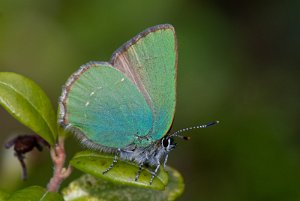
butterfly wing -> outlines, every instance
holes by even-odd
[[[139,34],[131,40],[126,43],[113,54],[111,61],[113,66],[124,73],[138,88],[144,96],[153,113],[153,126],[151,131],[151,137],[155,140],[159,139],[168,132],[172,123],[175,111],[176,95],[177,52],[177,48],[175,32],[173,26],[167,24],[165,25],[159,25],[150,28]]]
[[[140,136],[148,133],[152,126],[152,113],[144,97],[139,91],[137,87],[123,74],[118,70],[114,68],[108,63],[90,63],[83,66],[69,78],[63,90],[60,102],[60,123],[65,127],[78,131],[85,141],[85,138],[94,145],[99,145],[111,148],[122,148],[127,146],[133,142],[137,134]]]

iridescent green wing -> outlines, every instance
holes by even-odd
[[[167,133],[172,123],[175,111],[176,95],[176,82],[177,60],[177,47],[175,33],[173,26],[166,24],[152,27],[139,34],[131,40],[126,43],[113,54],[111,61],[112,65],[124,73],[138,88],[144,96],[153,113],[153,127],[149,134],[153,140],[159,139]]]
[[[60,124],[69,129],[75,130],[83,142],[89,142],[88,144],[95,148],[99,147],[118,148],[123,148],[133,143],[137,135],[142,136],[146,135],[152,127],[152,113],[144,97],[139,91],[137,87],[122,73],[118,70],[114,68],[108,63],[90,63],[83,66],[69,78],[64,88],[60,101]]]

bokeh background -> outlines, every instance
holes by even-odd
[[[177,149],[171,153],[169,163],[184,175],[186,189],[180,200],[231,201],[300,200],[300,126],[299,122],[300,108],[299,72],[300,56],[300,1],[275,1],[201,0],[162,0],[143,1],[139,0],[119,1],[99,1],[95,0],[83,1],[53,0],[49,1],[29,0],[0,0],[0,71],[13,71],[24,75],[34,80],[46,91],[55,107],[63,85],[67,78],[83,64],[91,60],[108,61],[113,51],[126,41],[147,27],[163,23],[171,23],[176,27],[179,49],[177,110],[173,130],[214,120],[220,120],[221,124],[208,129],[196,130],[186,134],[193,137],[189,142],[179,140]],[[48,151],[31,153],[27,158],[30,168],[28,181],[20,182],[20,167],[12,152],[4,149],[3,145],[6,140],[17,134],[32,133],[9,115],[4,109],[0,108],[0,142],[1,146],[0,159],[0,187],[11,191],[18,188],[34,184],[45,186],[52,173],[52,168]],[[81,148],[76,141],[71,139],[66,142],[69,156]],[[64,184],[79,176],[80,172],[76,171]]]

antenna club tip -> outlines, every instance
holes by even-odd
[[[216,124],[220,123],[220,121],[216,121],[215,120]]]
[[[190,140],[191,138],[192,137],[184,136],[183,135],[183,139],[186,140]]]

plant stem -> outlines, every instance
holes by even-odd
[[[22,179],[23,181],[27,180],[27,170],[26,165],[25,163],[23,154],[15,153],[15,155],[18,159],[20,162],[22,169]]]
[[[66,155],[64,147],[64,139],[63,137],[59,137],[58,142],[54,147],[51,147],[50,152],[51,157],[54,165],[54,172],[52,177],[49,182],[47,186],[48,191],[53,192],[57,192],[59,189],[60,185],[64,179],[65,179],[70,175],[72,170],[70,166],[69,165],[66,169],[64,166]]]

